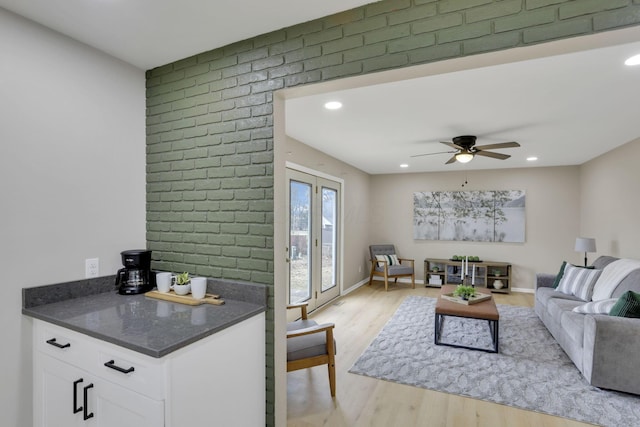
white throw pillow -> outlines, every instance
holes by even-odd
[[[396,254],[393,254],[389,255],[376,255],[376,259],[379,261],[386,261],[388,266],[396,265],[400,264],[400,262]],[[378,262],[378,267],[382,267],[384,266],[384,262]]]
[[[593,293],[594,286],[602,270],[582,268],[567,264],[565,268],[563,276],[558,286],[557,291],[561,292],[568,295],[573,295],[584,301],[590,301]]]
[[[606,314],[608,315],[612,308],[618,300],[617,298],[612,298],[598,301],[594,301],[575,307],[572,311],[577,313],[590,314]]]

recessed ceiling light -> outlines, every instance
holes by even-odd
[[[526,160],[531,162],[539,160],[538,159],[538,157],[534,156],[529,156],[531,157],[527,157]]]
[[[640,65],[640,53],[629,58],[625,61],[625,65],[630,66]]]
[[[326,103],[325,102],[324,106],[326,109],[333,110],[339,109],[342,107],[342,103],[337,101],[331,101]]]
[[[409,165],[405,163],[406,164],[401,164],[400,167],[403,168],[408,168],[409,166]]]

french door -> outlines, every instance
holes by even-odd
[[[289,242],[287,249],[288,275],[288,304],[308,302],[310,311],[338,296],[340,292],[339,277],[340,243],[339,245],[341,187],[340,183],[291,169],[287,169],[287,203]]]

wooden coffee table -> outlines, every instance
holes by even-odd
[[[493,298],[477,303],[469,305],[460,304],[455,302],[449,301],[439,296],[435,308],[435,322],[434,341],[436,345],[445,345],[453,347],[470,349],[496,353],[499,351],[499,314]],[[488,321],[493,343],[493,349],[486,349],[446,343],[441,342],[442,328],[445,316],[450,316],[486,320]],[[443,285],[441,289],[441,294],[453,293],[457,285]]]

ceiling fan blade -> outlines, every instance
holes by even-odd
[[[520,144],[516,142],[507,142],[503,143],[499,143],[486,145],[478,146],[474,147],[479,150],[494,149],[509,148],[513,148],[520,147]]]
[[[461,150],[465,148],[460,146],[459,146],[451,142],[440,141],[440,143],[444,144],[448,146],[457,150]]]
[[[428,153],[422,154],[412,155],[409,157],[417,157],[433,155],[449,153],[454,153],[457,151],[441,151],[443,152]]]
[[[499,153],[484,151],[477,151],[473,154],[492,158],[503,160],[510,158],[512,156],[508,155]]]
[[[455,162],[456,162],[456,157],[455,155],[451,157],[445,164],[451,164]]]

